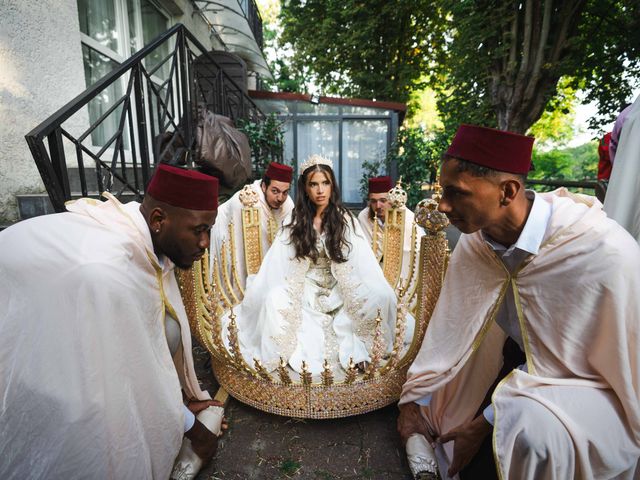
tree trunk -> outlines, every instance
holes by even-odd
[[[569,40],[579,24],[581,14],[586,4],[586,0],[525,0],[523,5],[514,4],[513,17],[504,22],[501,37],[504,41],[508,41],[509,48],[505,55],[508,61],[501,60],[492,68],[490,92],[495,109],[499,128],[519,133],[525,133],[533,123],[540,118],[549,99],[555,92],[556,86],[562,74],[558,64],[564,59],[569,47]]]

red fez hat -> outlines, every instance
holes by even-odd
[[[292,179],[293,171],[292,167],[275,162],[271,162],[269,165],[265,174],[269,179],[289,183],[291,183]]]
[[[393,184],[390,176],[382,176],[378,177],[370,178],[368,182],[369,184],[369,193],[386,193],[393,188]]]
[[[535,139],[532,137],[495,129],[471,125],[462,124],[458,129],[445,155],[453,157],[496,170],[517,174],[525,174],[529,172],[531,164],[532,147]]]
[[[193,170],[189,170],[159,163],[147,189],[147,194],[159,201],[164,202],[170,205],[191,210],[216,210],[218,206],[218,179],[214,177]]]

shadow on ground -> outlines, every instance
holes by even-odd
[[[399,444],[395,428],[398,408],[394,405],[368,414],[333,420],[299,420],[268,414],[231,399],[226,411],[229,428],[220,441],[216,459],[198,474],[197,480],[234,479],[240,480],[265,479],[353,480],[358,479],[389,480],[411,480],[405,455]],[[203,387],[215,394],[217,384],[208,366],[208,352],[196,344],[194,351],[197,373]]]

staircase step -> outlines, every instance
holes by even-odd
[[[73,192],[80,192],[82,189],[79,172],[79,169],[75,168],[67,168],[70,190]],[[86,183],[88,191],[98,191],[98,182],[95,167],[86,167],[84,170]],[[133,167],[128,167],[126,170],[126,178],[130,185],[134,185],[134,171]],[[122,187],[122,183],[113,176],[113,185],[112,190],[118,191]],[[137,167],[138,182],[142,184],[142,167]],[[103,179],[103,184],[106,183],[107,172],[104,168],[102,171]],[[119,170],[117,174],[122,174]]]
[[[20,220],[23,220],[55,212],[47,193],[35,194],[16,195],[18,206]],[[125,191],[119,197],[122,202],[125,203],[136,199],[135,195],[131,192]],[[100,198],[100,193],[96,191],[89,191],[87,197],[96,198]],[[71,192],[71,199],[83,198],[82,192]]]

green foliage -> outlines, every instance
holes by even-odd
[[[273,161],[283,163],[283,137],[282,122],[278,120],[274,114],[270,114],[261,122],[239,119],[238,124],[239,130],[246,134],[248,138],[252,154],[254,175],[255,178],[261,178],[269,163]]]
[[[527,134],[535,137],[537,146],[547,147],[552,143],[555,145],[564,145],[572,138],[574,131],[574,124],[576,111],[575,109],[577,101],[576,90],[572,85],[572,79],[563,76],[559,81],[557,89],[557,95],[549,101],[542,115],[538,121],[532,125]]]
[[[296,474],[302,465],[299,461],[296,461],[291,459],[287,459],[282,461],[279,467],[280,472],[285,475],[289,476],[290,475]]]
[[[428,84],[437,94],[439,116],[448,135],[452,134],[460,123],[474,123],[523,133],[531,129],[543,140],[555,142],[570,135],[569,128],[577,88],[586,91],[586,101],[598,102],[600,114],[589,119],[592,127],[614,119],[640,79],[640,0],[550,0],[545,2],[500,0],[418,0],[409,2],[401,0],[290,0],[283,3],[280,19],[283,29],[281,46],[289,45],[294,49],[288,68],[277,67],[282,73],[282,88],[301,90],[300,81],[309,87],[311,80],[325,92],[345,96],[409,102],[409,120],[418,113],[424,100],[418,93]],[[427,126],[427,120],[421,118],[409,124]]]
[[[625,102],[633,100],[633,89],[638,87],[638,80],[640,76],[640,0],[607,1],[599,0],[588,0],[576,37],[570,40],[577,46],[571,45],[571,50],[577,53],[569,57],[565,63],[566,70],[575,80],[577,88],[584,86],[586,93],[585,102],[597,102],[599,114],[588,120],[592,129],[614,120]]]
[[[595,180],[597,176],[598,154],[597,150],[598,146],[598,141],[593,141],[576,147],[550,150],[552,151],[542,152],[534,149],[532,161],[535,169],[528,174],[529,179],[555,179],[574,180],[578,181],[583,180]]]
[[[419,90],[414,90],[411,94],[407,107],[407,117],[405,121],[405,126],[410,127],[423,127],[427,132],[443,130],[443,125],[438,113],[437,106],[437,100],[435,91],[432,88],[426,87]]]
[[[274,75],[275,82],[265,82],[269,88],[273,87],[280,92],[291,92],[295,93],[299,92],[303,92],[307,89],[306,85],[307,79],[305,75],[291,67],[288,62],[282,59],[277,59],[272,62],[270,66]]]
[[[263,0],[260,4],[260,9],[263,20],[263,27],[264,53],[274,78],[273,80],[266,78],[261,78],[261,88],[267,90],[273,90],[281,92],[302,92],[307,90],[307,86],[310,82],[309,69],[305,67],[301,69],[294,68],[291,63],[292,52],[287,48],[283,48],[281,37],[282,29],[279,24],[278,17],[280,13],[280,4],[278,0]]]
[[[587,92],[587,100],[597,100],[602,115],[589,120],[592,125],[612,119],[619,111],[622,101],[629,98],[634,78],[638,78],[640,67],[640,0],[551,0],[547,2],[515,2],[503,0],[462,1],[442,0],[437,3],[447,11],[447,29],[452,32],[447,42],[445,60],[437,64],[434,87],[439,92],[439,108],[447,130],[452,132],[459,123],[471,123],[525,132],[547,111],[563,110],[563,98],[569,86],[573,89],[582,88]],[[563,77],[571,79],[557,88],[558,82]],[[545,19],[548,20],[548,30],[544,31]]]
[[[500,19],[505,17],[505,8],[494,5],[497,10],[490,9],[486,2],[459,2],[443,0],[439,2],[448,12],[446,23],[450,35],[446,41],[446,59],[436,65],[432,85],[438,96],[438,110],[444,123],[445,131],[452,135],[461,123],[465,123],[495,127],[497,123],[497,113],[492,103],[488,80],[490,76],[488,71],[493,60],[494,55],[485,39],[496,34],[496,29]]]
[[[408,2],[401,0],[373,0],[366,2],[359,0],[291,0],[283,4],[280,18],[283,28],[283,42],[290,44],[294,49],[293,68],[302,73],[307,66],[313,74],[315,83],[325,92],[348,97],[374,98],[380,100],[406,102],[412,90],[420,86],[423,73],[429,70],[430,64],[438,55],[443,31],[438,20],[441,11],[433,7],[433,1],[419,0]]]
[[[368,178],[379,175],[390,167],[392,163],[396,163],[398,172],[402,177],[402,184],[408,195],[407,206],[412,209],[423,197],[421,188],[424,183],[434,181],[442,153],[447,149],[447,139],[441,131],[434,136],[428,136],[424,129],[420,127],[400,129],[389,153],[383,161],[373,162],[364,162],[363,167],[363,175],[360,182],[362,197],[367,198],[368,184]]]

